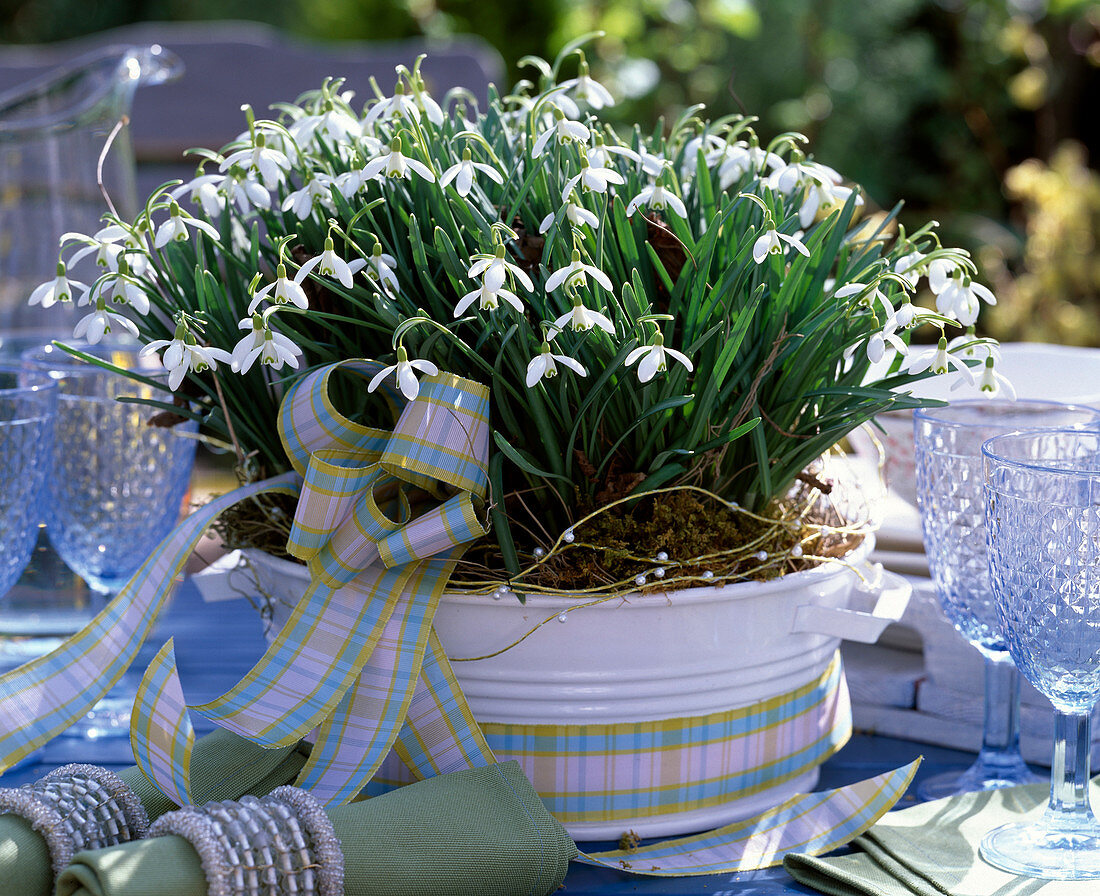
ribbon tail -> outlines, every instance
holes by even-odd
[[[0,676],[0,718],[5,721],[0,733],[0,771],[6,770],[76,722],[115,685],[132,662],[157,620],[189,555],[218,514],[243,498],[264,493],[297,494],[298,475],[289,473],[243,488],[215,500],[190,515],[165,538],[114,599],[82,629],[49,653]]]
[[[167,797],[180,806],[191,804],[190,779],[191,758],[195,740],[195,733],[185,701],[175,662],[173,639],[169,639],[150,663],[138,688],[130,728],[131,741],[136,764],[143,774]]]
[[[334,711],[376,649],[398,604],[392,594],[400,594],[401,583],[409,577],[407,568],[384,573],[373,582],[360,578],[335,590],[316,579],[281,631],[255,666],[232,689],[209,702],[193,708],[218,725],[267,746],[287,746],[300,740]]]
[[[418,565],[404,581],[396,601],[397,607],[358,679],[329,718],[325,720],[309,760],[299,776],[297,785],[309,790],[325,805],[343,804],[354,798],[369,781],[393,745],[400,731],[420,675],[435,609],[461,549],[456,549],[451,557],[434,559]]]
[[[796,795],[762,814],[704,833],[654,844],[631,851],[620,850],[581,856],[580,861],[644,876],[690,876],[751,871],[779,865],[788,852],[797,852],[818,855],[842,846],[866,831],[899,800],[905,792],[921,762],[919,758],[904,767],[849,785],[827,791]]]
[[[417,778],[421,779],[462,769],[491,765],[497,761],[472,713],[443,648],[433,630],[430,635],[421,675],[407,713],[405,723],[394,746],[396,753]]]

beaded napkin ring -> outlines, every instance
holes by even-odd
[[[208,896],[277,896],[284,893],[300,896],[342,896],[344,867],[341,844],[321,804],[304,789],[282,785],[262,799],[246,795],[239,801],[212,802],[200,807],[188,806],[159,818],[150,829],[149,836],[179,835],[188,841],[199,855],[208,886]]]
[[[105,768],[83,764],[70,764],[54,770],[38,781],[18,788],[0,788],[0,814],[13,814],[23,818],[45,839],[55,875],[60,874],[78,851],[112,846],[143,838],[149,827],[148,816],[140,800],[123,780]]]

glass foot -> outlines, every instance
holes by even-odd
[[[1079,880],[1100,879],[1100,828],[1094,824],[1076,829],[1064,829],[1048,827],[1041,822],[1037,824],[1008,824],[995,829],[986,835],[980,845],[980,854],[986,862],[1007,872],[1051,880]]]
[[[1048,782],[1048,778],[1034,774],[1017,754],[1009,756],[1007,760],[999,756],[997,762],[991,762],[981,753],[975,763],[962,772],[950,771],[929,777],[918,785],[916,792],[919,799],[928,801],[965,793],[997,789],[1025,784]]]
[[[90,711],[64,732],[64,736],[92,739],[119,737],[130,737],[130,722],[134,696],[122,697],[107,696],[95,704]]]

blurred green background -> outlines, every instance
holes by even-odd
[[[1100,156],[1100,0],[532,0],[117,0],[92,4],[84,0],[0,0],[0,39],[18,44],[55,41],[142,20],[244,19],[265,22],[309,40],[375,40],[476,33],[499,49],[511,79],[535,74],[518,66],[525,53],[551,58],[572,37],[598,29],[606,33],[587,50],[593,74],[624,100],[617,111],[622,123],[650,124],[693,103],[705,103],[712,116],[735,111],[759,116],[762,137],[793,129],[809,135],[816,157],[865,187],[871,203],[887,207],[904,197],[909,221],[939,220],[945,239],[972,250],[1001,303],[985,318],[988,331],[1003,339],[1100,345],[1100,177],[1094,168]]]

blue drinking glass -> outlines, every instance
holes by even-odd
[[[57,393],[57,386],[43,373],[23,370],[19,365],[0,364],[0,597],[6,594],[19,577],[29,560],[38,532],[41,491],[50,466]]]
[[[914,416],[918,503],[925,547],[936,595],[949,621],[983,655],[985,674],[983,741],[977,759],[967,770],[931,776],[917,788],[921,799],[935,799],[958,793],[992,789],[1040,781],[1022,759],[1019,749],[1019,678],[997,624],[997,614],[988,574],[981,446],[990,437],[1017,429],[1047,427],[1100,427],[1100,412],[1093,409],[1050,402],[977,400],[918,410]]]
[[[75,345],[71,346],[122,369],[140,374],[142,381],[77,358],[55,345],[23,355],[24,364],[47,372],[58,386],[54,458],[45,491],[46,532],[59,557],[95,591],[111,598],[126,584],[180,519],[184,496],[188,489],[195,454],[197,423],[189,420],[165,427],[150,422],[160,409],[143,401],[171,405],[166,373],[155,357],[141,358],[135,345]],[[89,737],[127,736],[135,686],[124,678],[122,686],[99,703],[67,733]]]
[[[48,536],[62,559],[96,591],[110,595],[118,592],[179,520],[183,498],[188,488],[196,447],[194,420],[167,426],[149,424],[157,409],[139,401],[171,402],[164,372],[140,359],[135,347],[97,346],[80,348],[121,368],[140,372],[148,382],[141,382],[75,358],[53,345],[24,359],[48,371],[58,384],[55,452],[47,489],[46,518]]]
[[[990,439],[983,446],[989,566],[999,626],[1016,667],[1055,707],[1055,719],[1050,798],[1038,821],[1004,825],[988,833],[980,845],[981,855],[990,863],[1009,872],[1043,878],[1069,880],[1100,879],[1100,829],[1089,802],[1090,711],[1100,696],[1100,433],[1088,429],[1011,433]]]

